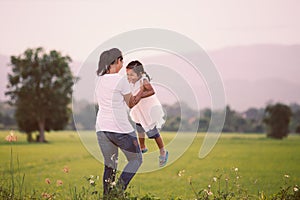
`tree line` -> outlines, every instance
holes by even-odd
[[[226,107],[226,116],[222,132],[227,133],[227,132],[250,133],[266,133],[273,131],[275,136],[279,133],[284,132],[285,134],[290,133],[300,133],[300,105],[295,103],[288,106],[280,103],[267,105],[266,108],[250,108],[243,112],[239,112],[234,110],[229,106]],[[210,123],[212,112],[216,112],[217,115],[219,111],[213,111],[208,108],[198,111],[194,110],[184,103],[176,103],[172,105],[163,105],[166,116],[166,122],[161,130],[166,131],[178,131],[180,126],[182,131],[195,131],[191,129],[193,123],[198,123],[198,132],[207,132]],[[76,103],[78,107],[75,112],[70,113],[68,123],[66,123],[64,129],[69,130],[73,130],[77,129],[82,130],[94,130],[97,109],[95,105],[84,100],[83,100]],[[0,102],[0,106],[1,110],[0,115],[0,129],[17,129],[18,125],[14,117],[15,108],[4,102]],[[274,130],[271,130],[269,124],[271,124],[274,123]],[[287,122],[287,127],[283,125]],[[215,127],[211,127],[212,131]],[[74,122],[74,116],[76,122]],[[284,129],[281,132],[280,129]],[[282,118],[283,122],[280,121]],[[278,136],[280,139],[281,135]],[[270,118],[272,116],[275,118]]]
[[[266,105],[266,108],[250,108],[243,112],[239,112],[234,110],[229,106],[226,107],[226,116],[222,132],[256,133],[264,133],[268,132],[270,126],[275,126],[275,130],[280,130],[281,127],[286,127],[285,132],[300,133],[300,105],[295,103],[288,106],[280,103]],[[182,103],[176,103],[172,105],[163,105],[166,118],[166,122],[163,127],[162,131],[178,131],[180,126],[182,131],[195,131],[191,129],[193,123],[198,123],[198,132],[206,132],[210,124],[211,116],[213,111],[215,115],[221,115],[220,111],[214,111],[208,108],[198,111],[191,108],[186,103],[180,102]],[[77,102],[80,108],[80,109],[74,113],[76,120],[76,125],[78,129],[89,130],[93,130],[95,118],[96,118],[96,106],[86,101]],[[91,114],[91,110],[95,110],[94,114]],[[209,127],[213,130],[214,130],[214,127]]]
[[[0,102],[0,129],[17,129],[27,134],[27,141],[32,141],[45,142],[45,131],[68,129],[94,130],[97,108],[94,104],[84,101],[75,102],[78,108],[72,112],[71,107],[72,87],[75,82],[80,80],[72,75],[69,65],[71,61],[70,56],[63,56],[60,52],[53,50],[47,53],[43,48],[28,49],[22,54],[18,56],[11,56],[10,66],[13,68],[8,76],[9,80],[6,93],[9,98],[8,103]],[[266,108],[250,108],[244,112],[238,112],[234,110],[229,106],[225,107],[226,115],[225,122],[222,131],[227,132],[258,133],[262,133],[266,132],[268,137],[281,138],[286,137],[289,132],[300,133],[300,105],[297,104],[285,105],[281,103],[267,105]],[[163,105],[166,116],[166,122],[162,130],[165,131],[194,131],[190,127],[198,127],[197,132],[206,132],[210,124],[212,113],[215,116],[221,115],[220,111],[212,110],[208,108],[198,111],[191,108],[183,102],[170,105]],[[37,137],[33,140],[32,133],[37,132]],[[216,127],[210,127],[211,131]]]

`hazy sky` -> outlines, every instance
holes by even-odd
[[[207,50],[218,49],[227,46],[232,46],[244,44],[270,43],[283,44],[300,44],[300,0],[253,0],[249,1],[235,0],[217,1],[213,0],[201,1],[156,1],[137,1],[65,0],[21,0],[0,0],[0,22],[1,26],[0,53],[5,55],[20,54],[28,47],[42,46],[48,49],[55,49],[69,55],[75,60],[82,61],[101,43],[120,33],[141,28],[160,28],[172,30],[182,34],[190,38]]]

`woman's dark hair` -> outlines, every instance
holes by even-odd
[[[137,60],[133,61],[131,61],[126,67],[126,69],[132,69],[138,76],[142,76],[144,73],[150,82],[151,79],[150,76],[144,71],[144,67],[143,67],[142,63]]]
[[[99,60],[98,67],[97,72],[96,72],[98,76],[101,76],[107,74],[110,69],[110,65],[113,65],[114,64],[120,59],[121,62],[123,59],[122,55],[121,57],[120,55],[118,58],[113,61],[113,62],[108,65],[104,65],[100,63],[100,62]]]

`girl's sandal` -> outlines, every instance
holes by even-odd
[[[141,149],[141,151],[143,154],[147,152],[148,150],[146,147],[145,149]]]
[[[166,151],[166,155],[164,156],[159,156],[159,167],[161,167],[165,166],[168,160],[168,151]]]

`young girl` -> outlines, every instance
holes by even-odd
[[[128,81],[131,83],[132,94],[134,95],[138,93],[142,87],[144,91],[143,93],[144,98],[140,100],[138,104],[130,110],[130,115],[132,119],[136,124],[136,128],[139,135],[139,140],[142,153],[146,153],[148,150],[145,145],[145,132],[149,139],[155,139],[160,151],[159,162],[159,166],[162,167],[166,165],[168,158],[168,151],[165,150],[163,140],[158,130],[164,124],[165,120],[163,119],[164,113],[161,105],[158,99],[155,94],[154,90],[150,83],[150,78],[148,74],[144,70],[143,66],[140,62],[136,60],[129,63],[126,68]]]

